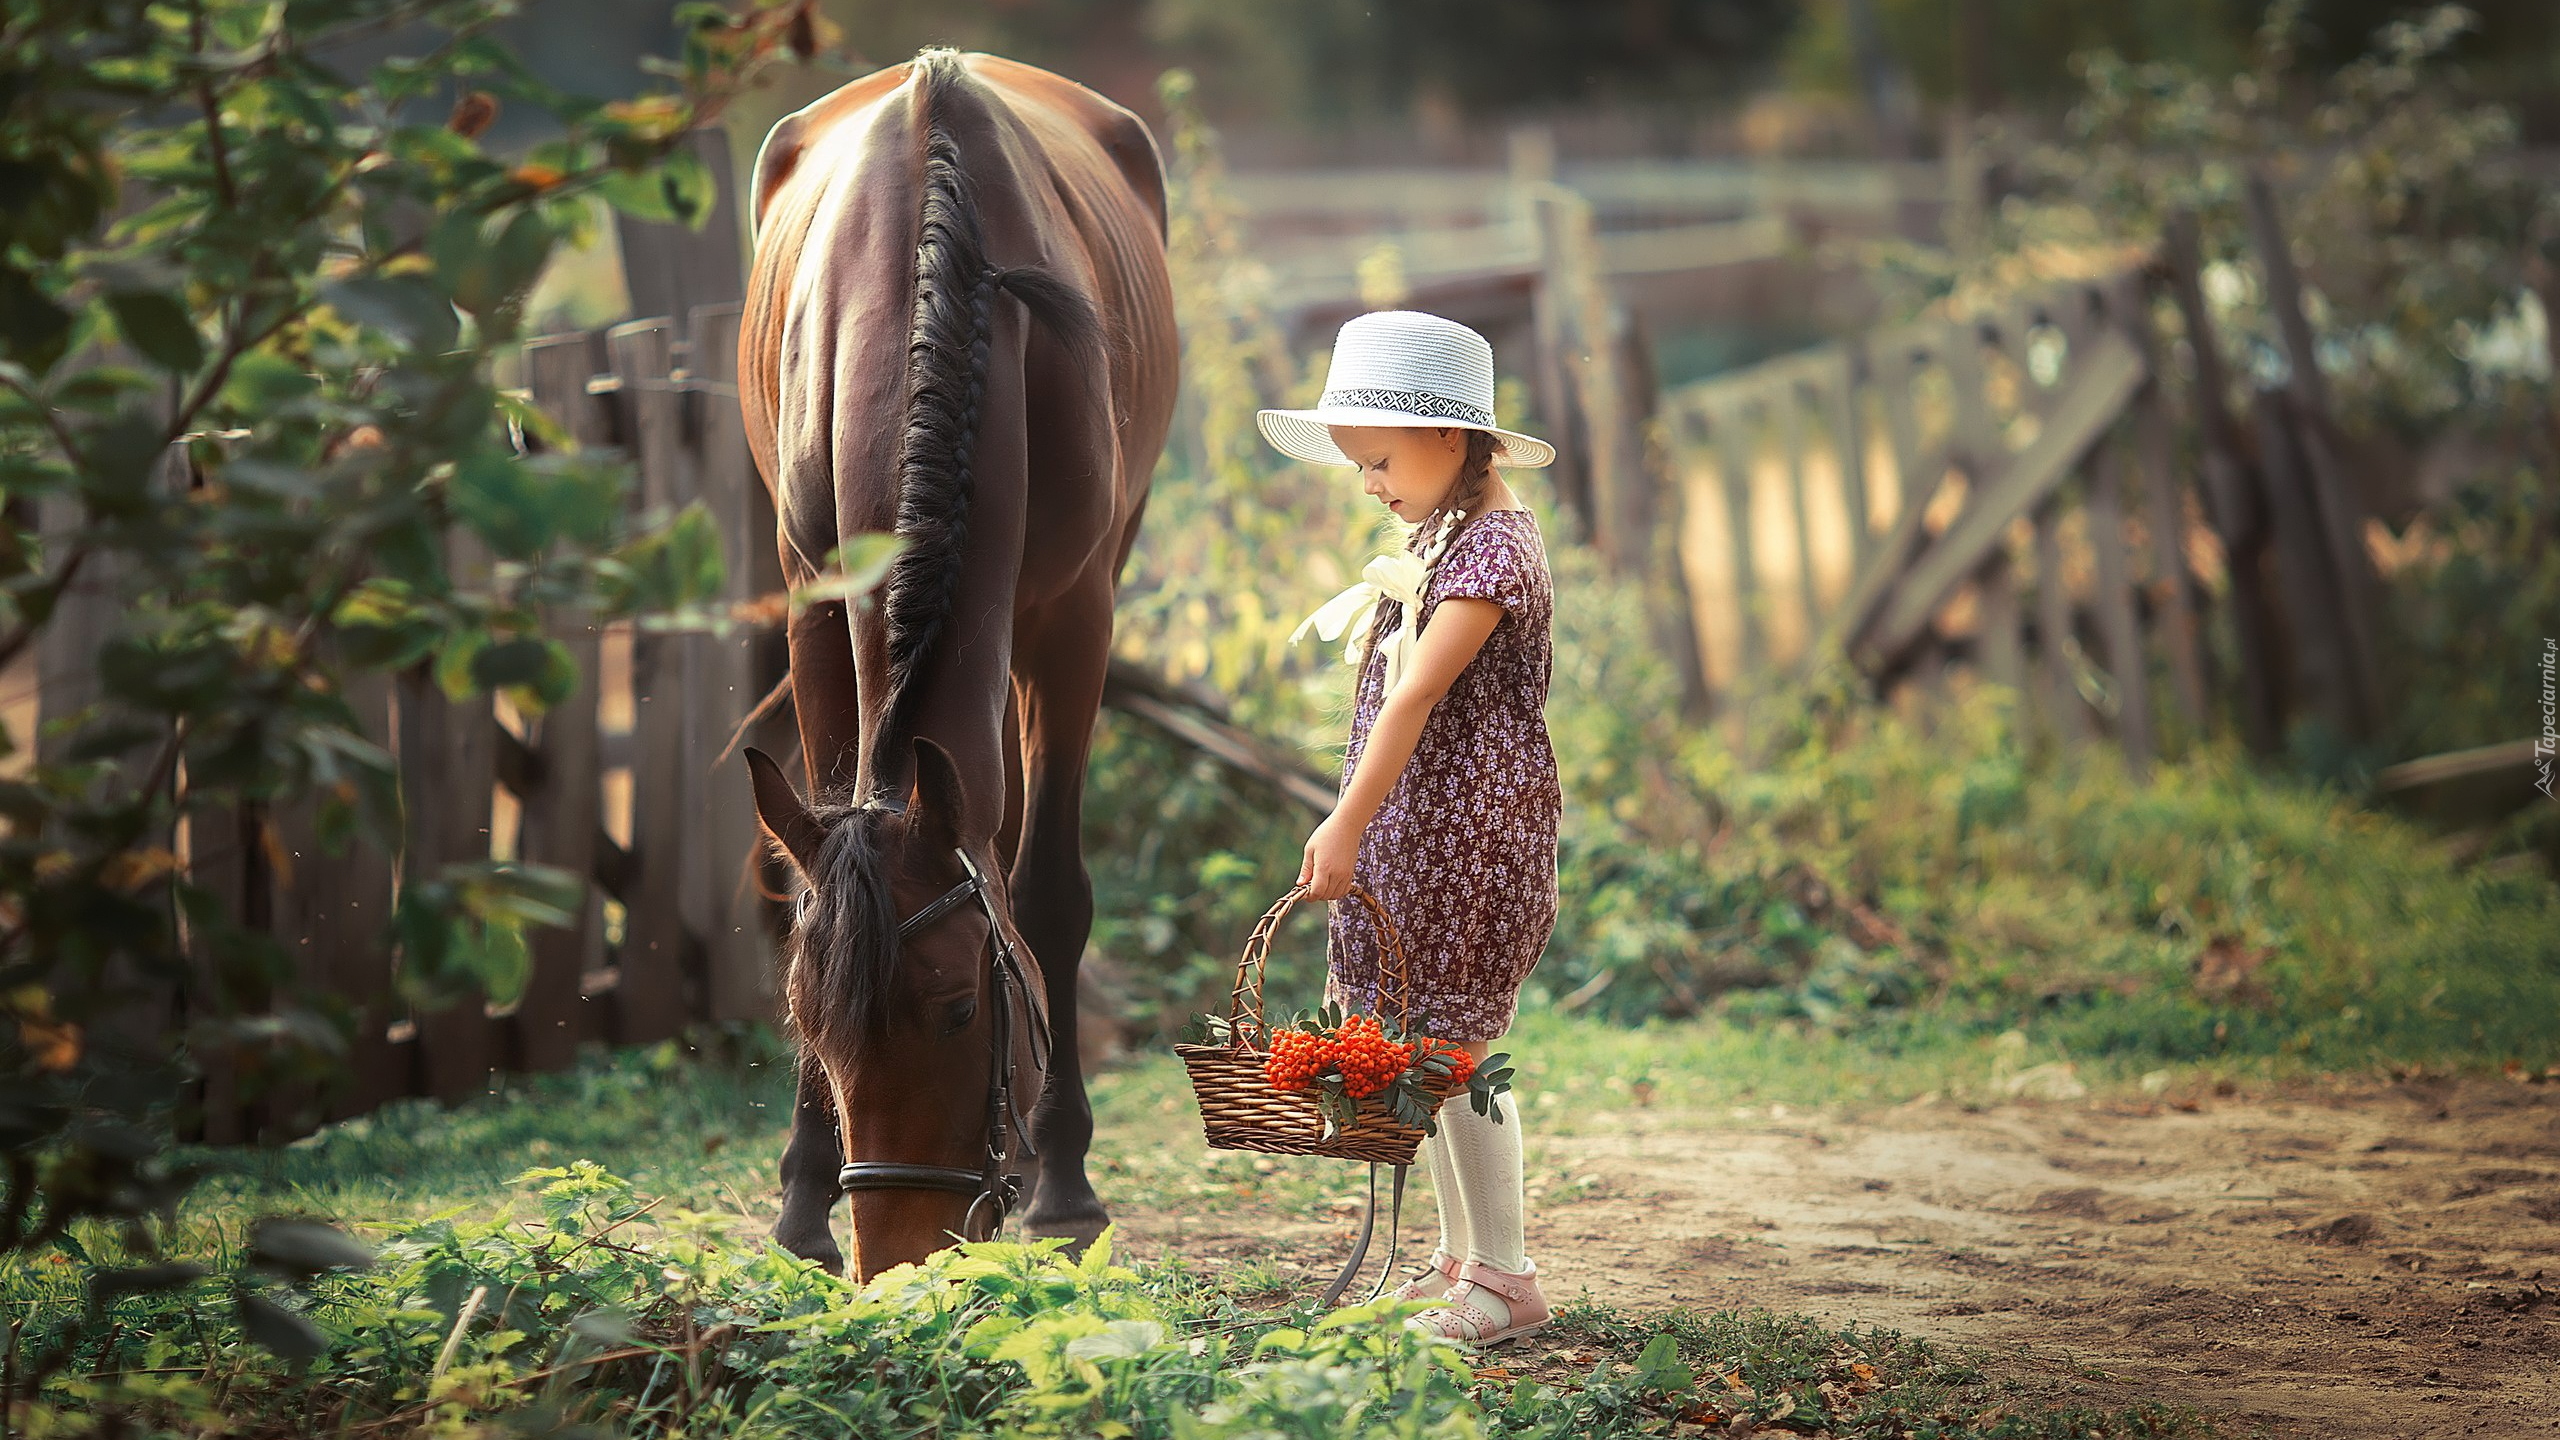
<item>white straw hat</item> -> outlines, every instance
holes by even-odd
[[[1498,465],[1531,468],[1549,465],[1557,452],[1548,442],[1494,425],[1495,378],[1490,343],[1471,327],[1424,311],[1390,310],[1361,314],[1346,322],[1338,333],[1319,405],[1309,410],[1262,409],[1257,413],[1261,430],[1275,447],[1295,458],[1322,465],[1352,466],[1325,429],[1329,425],[1427,427],[1450,426],[1488,431],[1500,441],[1492,461]]]

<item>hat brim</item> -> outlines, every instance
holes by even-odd
[[[1492,459],[1494,465],[1515,468],[1540,468],[1551,464],[1556,454],[1554,446],[1536,437],[1498,427],[1469,425],[1462,421],[1414,415],[1403,411],[1349,407],[1324,407],[1307,410],[1261,409],[1256,416],[1261,430],[1273,446],[1296,459],[1327,466],[1356,467],[1331,439],[1327,426],[1480,429],[1496,437],[1499,443]]]

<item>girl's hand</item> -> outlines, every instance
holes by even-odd
[[[1353,879],[1359,841],[1358,831],[1328,818],[1315,829],[1306,844],[1297,883],[1306,887],[1309,898],[1329,901],[1347,896]]]

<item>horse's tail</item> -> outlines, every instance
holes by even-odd
[[[994,297],[1000,289],[1017,297],[1033,318],[1075,350],[1100,351],[1101,322],[1090,298],[1043,268],[991,266],[987,261],[973,181],[952,130],[944,121],[948,105],[969,81],[960,55],[950,49],[928,49],[914,61],[926,138],[913,316],[908,353],[908,407],[898,450],[896,531],[907,543],[889,571],[883,593],[890,699],[883,736],[904,736],[916,680],[945,628],[959,591],[974,480],[973,461],[991,356]]]

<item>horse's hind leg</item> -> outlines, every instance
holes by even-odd
[[[1019,691],[1025,760],[1023,834],[1011,882],[1016,923],[1043,969],[1053,1038],[1045,1100],[1033,1120],[1040,1176],[1024,1223],[1031,1234],[1068,1236],[1078,1252],[1109,1220],[1085,1173],[1093,1125],[1078,1053],[1078,973],[1094,915],[1092,885],[1081,855],[1081,802],[1087,762],[1106,669],[1112,620],[1107,582],[1042,608],[1037,634],[1017,635],[1016,657],[1034,657]]]
[[[772,1231],[775,1242],[792,1255],[819,1263],[831,1273],[844,1274],[844,1258],[832,1232],[832,1214],[841,1192],[838,1180],[843,1161],[837,1132],[831,1088],[823,1067],[813,1054],[804,1053],[799,1063],[790,1135],[779,1167],[783,1191],[782,1211]]]

